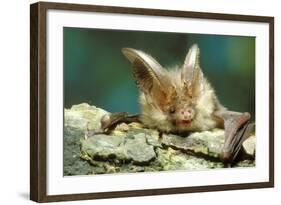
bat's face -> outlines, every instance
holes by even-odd
[[[175,105],[170,106],[166,112],[167,118],[171,123],[173,125],[179,128],[188,130],[188,129],[192,127],[192,124],[195,117],[196,112],[194,107],[191,103],[187,101],[187,102],[180,101],[180,102],[173,104]]]

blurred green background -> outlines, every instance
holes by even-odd
[[[130,62],[125,58],[121,52],[121,48],[125,47],[129,47],[141,50],[153,56],[163,66],[167,68],[182,64],[189,48],[192,44],[197,43],[200,48],[200,62],[203,72],[215,89],[221,103],[231,110],[240,111],[247,111],[251,113],[254,119],[255,111],[255,37],[232,36],[197,34],[165,33],[161,32],[131,31],[74,28],[65,27],[63,32],[64,46],[64,103],[66,108],[70,108],[72,105],[84,102],[103,108],[111,112],[126,111],[132,113],[139,113],[138,96],[138,91],[132,76],[132,68]]]

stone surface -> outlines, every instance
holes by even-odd
[[[72,109],[64,109],[64,121],[63,152],[63,165],[64,175],[84,175],[93,173],[93,169],[91,165],[86,161],[80,158],[81,153],[80,150],[80,140],[85,134],[87,127],[97,129],[100,127],[100,120],[103,115],[108,112],[94,106],[91,106],[85,103],[80,104],[72,106]]]
[[[100,108],[96,108],[95,106],[91,106],[85,103],[80,104],[71,106],[71,109],[65,109],[64,111],[65,123],[64,127],[69,127],[83,131],[87,129],[96,129],[100,128],[101,124],[100,125],[100,120],[102,116],[108,113],[108,112]]]
[[[86,139],[81,141],[81,153],[83,153],[83,156],[88,155],[91,159],[95,160],[112,161],[116,163],[128,162],[132,161],[133,164],[146,164],[156,157],[154,150],[152,145],[147,144],[146,140],[146,136],[143,132],[135,135],[122,136],[117,136],[107,135],[101,134],[92,136]]]
[[[164,134],[162,140],[162,144],[168,147],[173,147],[173,148],[181,150],[185,152],[190,153],[205,155],[211,157],[218,158],[224,143],[224,131],[220,129],[215,129],[211,131],[197,132],[193,133],[188,136],[184,136],[184,137],[176,135],[170,134]]]
[[[158,158],[156,159],[156,163],[158,163],[161,168],[160,170],[168,171],[171,170],[203,170],[207,169],[220,168],[224,167],[224,164],[220,162],[213,162],[209,160],[199,157],[197,157],[183,153],[182,152],[178,150],[174,150],[173,148],[168,148],[167,150],[158,148],[157,150],[157,154]]]
[[[116,136],[100,134],[99,135],[95,135],[88,138],[84,140],[81,140],[81,151],[84,155],[88,155],[90,158],[100,160],[110,160],[108,159],[115,160],[115,159],[122,160],[126,160],[127,156],[123,147],[124,140],[124,136]]]
[[[124,149],[129,159],[132,159],[134,164],[147,164],[156,157],[156,152],[155,154],[153,146],[148,144],[147,141],[146,134],[144,133],[138,133],[140,134],[133,135],[126,138],[125,137],[126,141],[124,144]]]
[[[243,142],[243,147],[246,153],[249,155],[254,157],[255,156],[255,152],[256,138],[253,134],[252,136],[251,136],[246,140]]]
[[[89,135],[87,130],[96,131],[100,130],[100,120],[102,116],[108,112],[102,109],[83,103],[74,106],[70,109],[65,109],[64,140],[64,175],[77,175],[140,172],[167,171],[174,170],[201,170],[221,168],[226,167],[223,163],[219,161],[218,157],[224,142],[224,130],[216,129],[209,131],[191,133],[185,136],[169,134],[161,134],[156,130],[144,128],[141,123],[132,123],[128,124],[124,123],[117,125],[115,129],[108,134],[101,134]],[[235,164],[234,167],[250,167],[255,166],[254,156],[255,154],[255,136],[253,135],[242,144],[246,153],[253,158],[242,160]]]
[[[64,175],[82,175],[91,174],[92,172],[92,168],[87,161],[81,160],[80,155],[80,137],[84,135],[83,131],[72,127],[66,126],[64,128],[63,153],[63,160],[64,164],[63,165]]]

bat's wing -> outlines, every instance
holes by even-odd
[[[134,115],[131,115],[126,112],[116,112],[118,113],[113,113],[104,115],[101,120],[101,126],[102,130],[112,129],[114,127],[118,124],[122,123],[122,122],[126,123],[135,122],[140,122],[139,120],[139,116],[138,114]]]
[[[247,139],[254,128],[254,124],[253,123],[249,123],[250,117],[251,117],[249,113],[241,113],[237,112],[229,111],[225,109],[221,109],[214,114],[224,120],[225,136],[225,141],[223,149],[222,149],[220,157],[222,161],[230,163],[234,161],[238,154],[240,150],[245,139]]]
[[[87,130],[85,136],[89,137],[98,134],[107,134],[111,132],[118,124],[123,123],[140,122],[139,118],[139,114],[133,115],[128,114],[130,113],[124,112],[118,112],[114,113],[106,114],[101,118],[101,128],[96,130]]]

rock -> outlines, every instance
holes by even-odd
[[[238,162],[233,166],[236,167],[255,167],[255,161],[253,160],[243,160]]]
[[[124,123],[120,123],[122,124],[117,125],[115,129],[114,130],[116,131],[125,132],[129,131],[130,128],[128,124]]]
[[[126,152],[129,158],[130,158],[133,160],[134,164],[147,164],[156,157],[153,146],[148,144],[147,142],[147,138],[149,138],[149,135],[146,139],[146,134],[142,133],[140,133],[135,135],[131,138],[127,139],[124,145]]]
[[[102,109],[83,103],[81,104],[72,106],[71,109],[65,109],[64,140],[64,175],[85,175],[89,174],[122,173],[147,172],[159,171],[180,170],[201,170],[221,168],[226,167],[218,158],[224,142],[224,130],[220,129],[216,129],[209,131],[199,132],[195,132],[185,136],[181,136],[172,134],[160,134],[157,130],[145,128],[141,123],[121,123],[113,130],[108,134],[103,134],[87,135],[88,130],[100,130],[100,121],[103,115],[109,113]],[[242,144],[245,151],[252,158],[242,159],[233,167],[250,167],[255,166],[254,156],[255,154],[255,136],[253,135]]]
[[[81,153],[80,150],[80,138],[84,136],[87,128],[98,129],[100,126],[100,120],[103,115],[107,113],[107,112],[101,109],[94,106],[91,106],[85,103],[80,104],[72,106],[71,109],[64,109],[64,122],[63,151],[64,175],[84,175],[93,173],[93,167],[86,161],[80,158]]]
[[[178,149],[188,153],[198,154],[216,158],[218,158],[224,143],[224,131],[220,129],[215,129],[211,131],[209,131],[197,132],[193,133],[188,136],[184,137],[176,135],[170,134],[164,134],[162,137],[162,144],[167,147],[173,147],[174,149]]]
[[[93,130],[99,129],[101,125],[100,121],[103,115],[107,114],[108,112],[100,108],[94,107],[96,106],[91,106],[85,103],[80,104],[72,106],[71,109],[66,109],[64,110],[65,120],[65,126],[71,127],[76,129],[85,131],[87,128]]]
[[[168,171],[169,170],[203,170],[207,169],[220,168],[224,167],[224,164],[220,162],[213,162],[209,160],[207,160],[203,158],[191,156],[181,152],[182,151],[171,149],[173,148],[168,148],[167,150],[159,149],[158,147],[157,152],[157,160],[156,160],[162,168],[162,170]]]
[[[253,134],[252,136],[251,136],[243,142],[243,146],[245,153],[253,157],[255,156],[256,138]]]
[[[84,159],[88,159],[88,157],[93,160],[112,161],[116,163],[120,163],[132,161],[133,164],[146,164],[156,157],[154,150],[152,145],[147,144],[146,140],[146,136],[144,133],[140,133],[140,134],[124,136],[116,136],[100,134],[101,135],[95,135],[86,139],[81,141],[81,150]]]
[[[184,137],[176,135],[170,134],[164,134],[162,138],[162,144],[167,147],[172,147],[175,149],[181,150],[188,153],[196,154],[212,158],[219,158],[219,155],[224,144],[224,130],[220,129],[214,129],[211,131],[195,132],[189,135]],[[243,147],[246,153],[253,158],[255,154],[255,136],[251,136],[243,143]]]
[[[84,140],[81,140],[81,152],[85,159],[85,155],[88,155],[91,159],[102,160],[119,160],[123,161],[128,160],[128,158],[124,149],[123,150],[124,137],[120,136],[114,136],[102,134],[98,134],[100,135],[95,135],[88,138]]]
[[[80,137],[84,134],[82,130],[74,129],[71,127],[65,126],[64,129],[63,151],[63,169],[64,175],[84,175],[91,174],[92,172],[92,168],[87,161],[81,160],[80,155]]]

